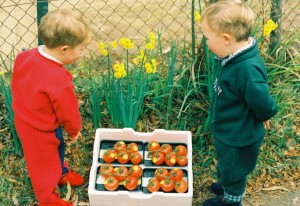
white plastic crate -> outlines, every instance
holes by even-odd
[[[132,128],[116,129],[104,129],[100,128],[96,130],[93,153],[93,161],[90,173],[89,185],[88,189],[89,201],[91,206],[133,206],[151,206],[156,205],[158,206],[168,204],[174,206],[192,206],[193,188],[192,158],[192,147],[191,132],[187,131],[177,131],[158,129],[150,133],[135,132]],[[188,159],[187,167],[179,167],[187,172],[188,190],[186,193],[166,193],[162,192],[146,193],[141,190],[133,191],[100,191],[96,188],[97,182],[101,181],[101,176],[99,176],[98,171],[99,167],[103,164],[99,160],[101,154],[100,149],[101,141],[106,140],[117,141],[121,140],[124,141],[137,141],[145,143],[155,140],[161,143],[181,143],[187,145],[188,153],[187,155]],[[155,169],[161,166],[151,166],[143,164],[139,165],[144,169]],[[149,181],[144,181],[148,178],[142,178],[141,187],[146,186]],[[168,170],[178,166],[169,167],[165,166]],[[127,165],[131,167],[131,164]]]

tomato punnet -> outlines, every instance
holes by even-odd
[[[187,148],[183,145],[177,145],[174,150],[174,151],[177,155],[186,156],[187,154]]]
[[[180,166],[186,166],[188,162],[188,160],[187,156],[183,156],[179,155],[177,157],[177,164]]]
[[[101,165],[100,170],[100,175],[103,175],[101,176],[106,177],[114,173],[114,167],[110,164],[106,163],[106,164]]]
[[[177,168],[174,168],[170,170],[169,175],[172,180],[177,181],[182,179],[183,177],[183,171],[181,169]]]
[[[160,148],[160,151],[164,153],[165,154],[172,152],[172,146],[169,144],[162,144]]]
[[[168,153],[165,158],[165,161],[166,165],[170,166],[174,166],[177,162],[177,156],[173,151],[172,153]]]
[[[105,189],[110,190],[108,191],[113,191],[117,189],[119,185],[119,182],[116,177],[112,176],[107,177],[104,181],[104,185]]]
[[[165,168],[161,167],[161,168],[156,169],[154,175],[154,177],[160,181],[164,180],[165,178],[169,176],[169,171]]]
[[[129,175],[133,176],[137,178],[141,177],[142,175],[143,170],[142,169],[141,167],[137,165],[134,165],[130,167],[129,171]]]
[[[111,163],[111,162],[115,161],[116,157],[116,152],[115,154],[114,150],[108,150],[104,152],[103,157],[103,161],[107,163]]]
[[[134,152],[130,154],[130,159],[132,163],[132,164],[136,165],[140,163],[141,163],[142,159],[142,157],[140,153],[138,152]]]
[[[127,145],[127,150],[130,152],[137,152],[138,150],[138,145],[135,143],[133,142]]]
[[[129,175],[129,171],[127,167],[123,166],[118,166],[120,167],[116,167],[114,170],[115,172],[114,174],[117,179],[121,182],[125,180],[125,178]]]
[[[156,151],[156,152],[153,153],[151,159],[152,163],[156,165],[160,165],[165,161],[165,157],[163,153],[161,152]]]
[[[127,164],[125,163],[129,162],[130,158],[130,154],[128,152],[124,151],[120,151],[117,155],[118,162],[122,164]]]
[[[129,190],[135,190],[137,188],[138,184],[138,179],[135,177],[131,176],[127,176],[125,179],[124,184],[125,188]]]
[[[178,193],[185,193],[187,191],[188,187],[188,186],[187,182],[183,179],[176,181],[175,184],[175,191]]]
[[[147,146],[149,152],[150,150],[150,152],[153,151],[160,149],[160,145],[159,142],[155,141],[150,141]]]
[[[147,190],[150,192],[157,192],[160,188],[160,181],[156,178],[151,178],[148,182],[147,186]]]
[[[114,149],[117,154],[121,151],[125,151],[127,147],[124,141],[119,141],[114,144]]]
[[[161,181],[160,184],[161,189],[165,192],[170,192],[174,189],[175,185],[174,181],[172,180],[168,177],[166,179]]]

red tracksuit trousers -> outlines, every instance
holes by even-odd
[[[31,127],[21,120],[15,117],[15,123],[16,129],[21,140],[28,171],[36,197],[40,203],[49,203],[57,201],[59,199],[59,195],[55,193],[56,188],[62,174],[62,168],[61,161],[59,155],[58,148],[60,144],[60,140],[56,138],[55,131],[47,132],[43,132],[35,129]]]

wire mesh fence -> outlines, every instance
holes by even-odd
[[[190,42],[191,38],[191,23],[192,0],[98,0],[51,0],[47,1],[39,0],[0,0],[0,53],[4,60],[10,60],[10,56],[11,52],[17,53],[25,49],[36,47],[38,43],[37,26],[38,28],[38,14],[41,9],[53,10],[57,8],[63,8],[75,10],[81,12],[90,26],[93,36],[92,40],[87,49],[85,55],[93,54],[98,55],[98,43],[100,40],[105,41],[110,41],[117,40],[122,37],[127,37],[133,39],[137,45],[142,43],[146,35],[151,31],[156,33],[160,32],[162,40],[166,42],[173,40],[178,40],[178,42]],[[282,15],[280,19],[281,32],[283,33],[299,31],[300,23],[300,4],[299,0],[286,0],[282,2]],[[257,15],[263,22],[270,18],[272,5],[277,0],[249,0],[250,3]],[[205,0],[195,0],[195,8],[199,10],[199,5],[203,6],[210,2]],[[47,6],[47,8],[43,8],[39,6],[40,2]],[[200,32],[196,25],[196,33]]]

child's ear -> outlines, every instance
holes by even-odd
[[[224,44],[227,46],[230,45],[230,44],[232,41],[233,40],[231,35],[230,35],[226,33],[224,33],[223,36],[224,40]]]
[[[65,53],[69,46],[67,45],[63,46],[60,47],[60,52],[63,53]]]

